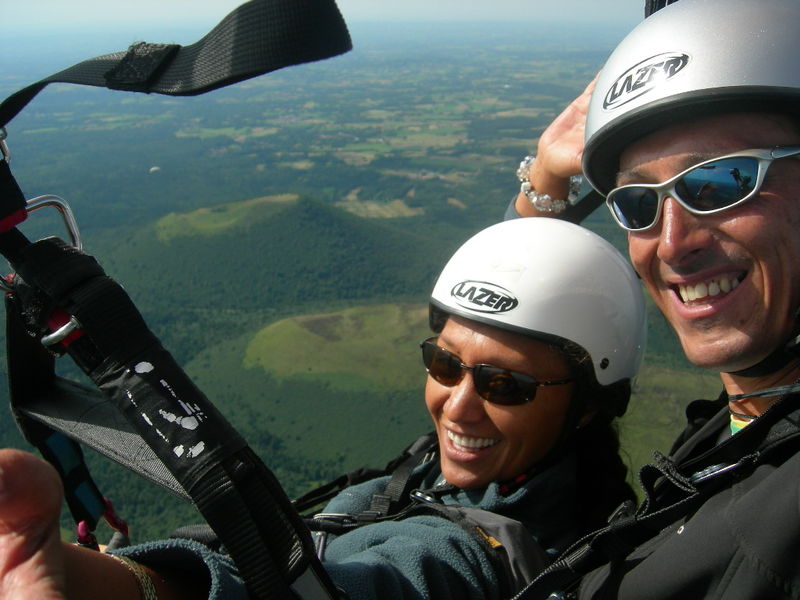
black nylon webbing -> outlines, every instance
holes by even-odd
[[[592,533],[577,542],[512,600],[543,600],[574,585],[589,571],[623,557],[666,527],[698,509],[705,501],[723,486],[729,485],[731,475],[741,468],[754,468],[757,464],[765,462],[772,453],[800,440],[800,408],[796,408],[795,397],[784,398],[762,415],[758,421],[751,424],[714,452],[714,460],[730,460],[729,468],[719,468],[715,474],[695,486],[691,479],[679,474],[675,465],[666,457],[657,460],[658,465],[646,465],[641,469],[643,486],[648,497],[639,510],[639,514],[621,518],[603,529]],[[659,485],[670,485],[685,495],[670,505],[650,511],[653,504],[655,482],[660,476]],[[681,465],[681,469],[693,470],[693,460]]]
[[[133,45],[127,52],[118,52],[90,59],[61,71],[23,89],[9,97],[0,106],[0,127],[6,126],[47,84],[57,82],[70,83],[130,91],[180,96],[197,95],[288,66],[324,59],[346,52],[352,48],[346,26],[333,0],[252,0],[235,9],[210,32],[196,43],[186,46],[142,43]]]
[[[113,406],[126,418],[131,428],[167,468],[183,491],[196,505],[234,559],[253,598],[292,598],[291,583],[310,569],[325,583],[325,575],[317,563],[310,534],[272,473],[267,468],[161,346],[121,287],[105,275],[94,259],[52,237],[35,243],[18,254],[19,260],[13,266],[27,278],[15,280],[15,289],[37,288],[40,276],[35,261],[44,259],[48,264],[41,269],[52,277],[42,284],[49,290],[61,294],[39,302],[37,293],[27,293],[35,309],[23,313],[28,331],[24,333],[33,344],[25,345],[48,366],[53,361],[28,334],[45,327],[41,320],[49,306],[68,308],[81,320],[82,341],[92,346],[91,356],[102,356],[101,362],[85,360],[85,346],[70,344],[66,349],[80,365],[88,365],[86,372]],[[52,374],[35,384],[15,377],[14,382],[24,387],[17,392],[40,397],[47,394],[50,402],[67,403],[70,399],[59,395]],[[10,348],[9,355],[20,359],[19,348]],[[54,274],[54,265],[61,265],[61,275]],[[126,463],[135,464],[138,456],[130,456]]]
[[[372,497],[369,512],[373,512],[377,515],[389,515],[396,511],[407,499],[411,485],[410,479],[414,469],[419,465],[428,452],[428,448],[416,451],[398,465],[394,470],[382,493],[375,493]]]
[[[5,298],[6,310],[6,342],[8,349],[8,373],[12,414],[25,439],[40,450],[45,458],[56,468],[63,481],[65,497],[76,523],[86,521],[93,530],[104,511],[102,496],[86,468],[80,448],[76,443],[49,427],[31,418],[16,404],[16,400],[23,397],[33,397],[50,391],[55,378],[53,371],[53,357],[46,352],[38,342],[31,337],[22,322],[18,303],[12,295]]]
[[[560,219],[577,224],[579,224],[604,202],[604,197],[594,190],[592,190],[586,193],[574,206],[569,206],[559,217]]]
[[[272,474],[160,345],[123,289],[104,274],[95,260],[55,239],[31,245],[15,227],[25,216],[24,198],[2,155],[0,165],[0,250],[20,275],[15,278],[14,294],[23,306],[19,321],[25,334],[41,338],[56,307],[79,319],[81,337],[64,348],[127,420],[130,439],[138,436],[169,472],[162,480],[190,497],[230,551],[253,599],[295,598],[294,584],[312,592],[315,598],[334,597],[333,586],[316,559],[310,534]],[[207,35],[191,46],[139,43],[127,51],[84,61],[17,92],[0,104],[0,129],[8,123],[38,92],[51,82],[74,83],[122,90],[173,95],[196,95],[290,65],[328,58],[352,48],[346,26],[333,0],[252,0],[238,7]],[[104,402],[88,401],[78,386],[65,385],[52,371],[52,359],[40,346],[33,350],[46,372],[41,378],[14,377],[11,395],[35,401],[19,419],[40,418],[45,427],[57,427],[73,418],[60,409],[47,411],[46,404],[82,396],[77,410],[108,409]],[[32,345],[9,347],[9,363],[24,361]],[[133,465],[141,456],[114,456],[124,464]],[[84,423],[83,435],[93,426]],[[66,480],[78,478],[66,472]]]
[[[647,17],[668,5],[673,3],[678,0],[645,0],[645,17]]]

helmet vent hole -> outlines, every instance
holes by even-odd
[[[603,358],[600,362],[600,364],[599,365],[601,369],[605,369],[608,368],[610,362],[608,358]]]

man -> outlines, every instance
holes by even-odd
[[[529,588],[525,598],[547,597],[553,591],[581,598],[800,598],[800,426],[800,355],[796,352],[800,303],[800,123],[800,72],[797,68],[800,4],[792,0],[682,0],[647,19],[617,47],[597,79],[540,137],[537,159],[520,173],[529,180],[515,203],[521,216],[558,216],[575,194],[568,180],[582,169],[628,234],[630,259],[650,294],[677,333],[685,353],[694,364],[720,373],[724,390],[718,401],[690,403],[687,413],[690,422],[669,456],[642,470],[647,498],[636,513],[622,511],[607,529],[563,559]]]

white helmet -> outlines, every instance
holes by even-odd
[[[640,283],[627,261],[610,243],[587,229],[571,223],[549,218],[522,218],[499,223],[483,230],[468,240],[456,251],[439,276],[431,297],[432,324],[438,310],[555,343],[566,340],[578,345],[590,356],[598,384],[605,385],[635,377],[641,364],[646,342],[646,313]]]
[[[592,96],[587,116],[583,171],[593,187],[604,195],[613,188],[621,151],[631,142],[667,125],[683,120],[734,111],[770,111],[797,114],[800,107],[800,70],[797,59],[800,48],[800,2],[792,0],[681,0],[660,10],[639,24],[616,48],[601,71]]]

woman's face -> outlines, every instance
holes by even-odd
[[[483,487],[491,482],[508,480],[522,473],[546,455],[560,436],[575,384],[538,386],[534,400],[525,404],[508,406],[493,404],[481,398],[476,392],[471,371],[466,371],[461,381],[452,387],[446,387],[428,376],[425,393],[426,406],[432,417],[438,434],[442,472],[447,481],[463,489]],[[458,356],[464,364],[471,366],[483,363],[527,374],[541,381],[570,379],[567,362],[555,348],[537,340],[458,317],[450,317],[439,337],[437,344]]]

